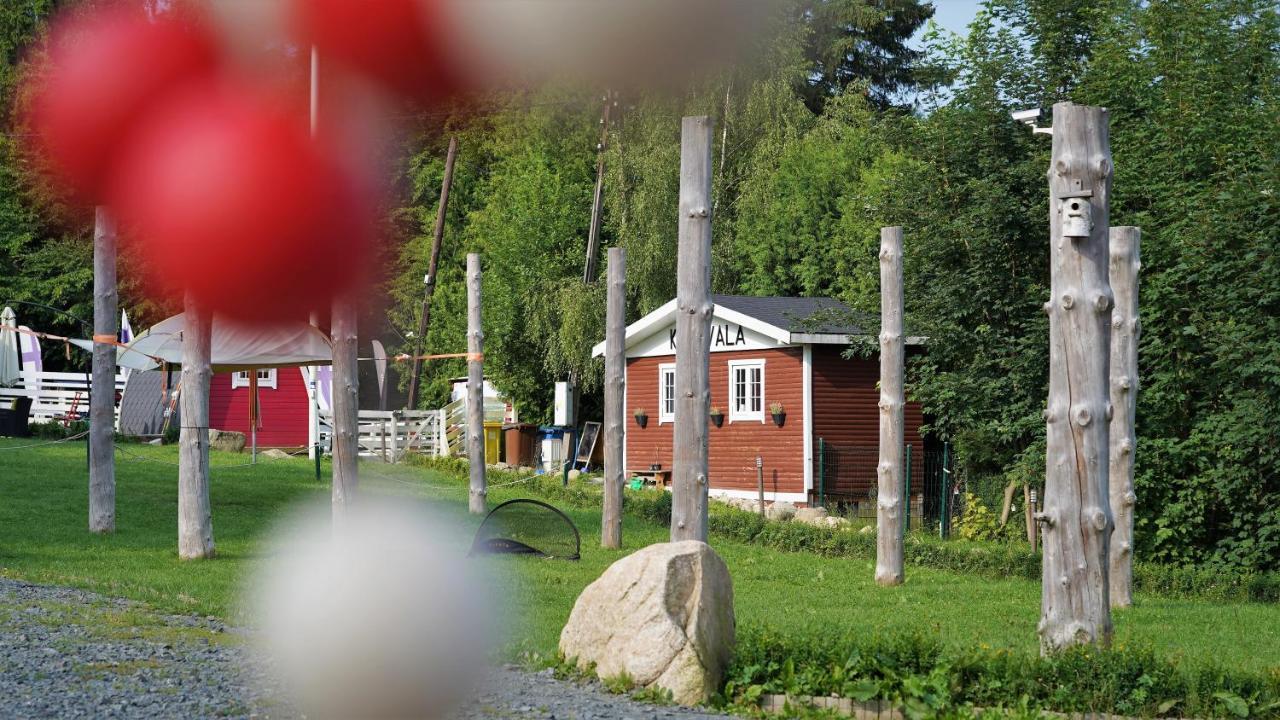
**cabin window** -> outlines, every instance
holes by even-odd
[[[764,378],[765,360],[740,360],[728,362],[729,376],[729,421],[757,421],[763,423],[765,418],[764,409]]]
[[[273,389],[277,389],[277,370],[273,368],[269,369],[260,369],[256,370],[259,389],[268,388]],[[241,371],[233,373],[232,378],[232,389],[243,387],[247,389],[250,385],[250,372],[256,371]]]
[[[675,364],[662,364],[659,368],[659,396],[658,400],[659,414],[658,419],[660,423],[674,422],[675,398]]]

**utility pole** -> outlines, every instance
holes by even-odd
[[[903,474],[902,456],[905,435],[904,418],[904,389],[905,355],[903,332],[904,299],[903,278],[903,227],[886,227],[881,229],[881,245],[879,255],[881,277],[882,317],[880,337],[880,423],[877,501],[877,557],[875,573],[876,582],[883,586],[900,585],[904,579],[903,537],[904,519]]]
[[[683,117],[682,126],[678,240],[675,401],[673,457],[671,541],[707,540],[708,508],[708,417],[710,402],[709,369],[709,335],[714,309],[710,294],[710,270],[712,231],[711,198],[713,125],[707,116]]]
[[[621,516],[625,471],[623,466],[625,433],[624,405],[625,401],[625,328],[626,295],[625,291],[626,257],[624,248],[613,247],[608,250],[608,274],[606,318],[604,412],[604,492],[602,512],[602,547],[616,549],[621,548]]]
[[[602,207],[606,152],[611,114],[611,108],[617,103],[612,92],[606,91],[600,124],[601,132],[598,144],[597,175],[594,191],[583,279],[584,284],[594,283],[598,274],[598,256],[600,244],[600,229],[602,218]]]
[[[1112,294],[1109,279],[1109,196],[1113,179],[1107,109],[1060,102],[1053,107],[1052,158],[1048,174],[1049,186],[1051,297],[1044,307],[1049,316],[1049,395],[1045,414],[1047,433],[1044,509],[1037,517],[1043,523],[1042,614],[1038,629],[1044,653],[1083,644],[1109,645],[1112,632],[1108,579],[1109,542],[1113,525],[1109,502],[1109,421],[1112,411],[1109,394]]]
[[[438,265],[445,225],[447,208],[454,171],[458,144],[456,136],[450,136],[434,231],[428,271],[424,279],[425,289],[418,332],[414,346],[414,355],[406,409],[416,409],[417,395],[420,378],[422,362],[421,356],[429,328],[431,303],[436,285]]]
[[[116,223],[105,206],[98,206],[95,211],[94,254],[94,337],[90,394],[89,477],[89,530],[95,533],[111,533],[115,528],[114,408],[115,401],[116,349],[118,309],[116,253]]]

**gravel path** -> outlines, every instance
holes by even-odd
[[[0,718],[293,718],[298,716],[263,679],[263,665],[248,651],[246,633],[211,618],[159,615],[138,604],[68,588],[35,585],[0,578]],[[677,708],[651,705],[607,693],[598,684],[558,681],[549,671],[530,673],[507,667],[492,670],[475,699],[455,714],[456,720],[583,720],[676,718],[698,720],[727,717]]]

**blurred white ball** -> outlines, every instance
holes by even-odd
[[[438,718],[464,698],[482,677],[492,635],[486,584],[466,556],[469,531],[419,509],[362,496],[335,534],[327,509],[302,513],[279,529],[275,551],[258,576],[249,600],[270,663],[298,708],[312,718]]]

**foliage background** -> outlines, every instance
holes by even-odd
[[[1111,222],[1143,227],[1137,469],[1139,558],[1260,570],[1280,570],[1280,247],[1280,114],[1280,23],[1274,3],[1254,0],[988,0],[964,38],[931,29],[919,54],[903,44],[932,12],[919,0],[789,0],[748,62],[672,97],[619,90],[606,156],[604,243],[628,249],[630,320],[673,296],[679,116],[708,113],[716,120],[713,287],[720,293],[835,295],[861,311],[877,309],[876,238],[881,225],[906,226],[908,323],[931,343],[910,368],[910,395],[925,405],[935,434],[954,443],[961,476],[989,506],[1007,482],[1041,482],[1048,323],[1039,308],[1048,295],[1045,173],[1050,144],[1010,119],[1009,111],[1067,100],[1109,107],[1116,174]],[[548,419],[552,382],[576,372],[590,413],[602,373],[588,350],[603,335],[601,289],[581,283],[603,88],[542,87],[424,113],[408,128],[402,154],[402,193],[389,240],[385,309],[377,304],[363,325],[397,351],[411,349],[448,136],[456,133],[460,147],[427,352],[455,352],[464,344],[463,258],[471,250],[484,254],[488,370],[530,421]],[[53,2],[22,0],[0,6],[0,89],[8,119],[0,143],[0,299],[31,299],[87,315],[89,293],[87,223],[39,191],[23,153],[16,83]],[[440,404],[459,363],[429,363],[423,404]],[[74,322],[51,315],[39,322],[52,331],[75,332]],[[125,303],[144,301],[126,286]]]

